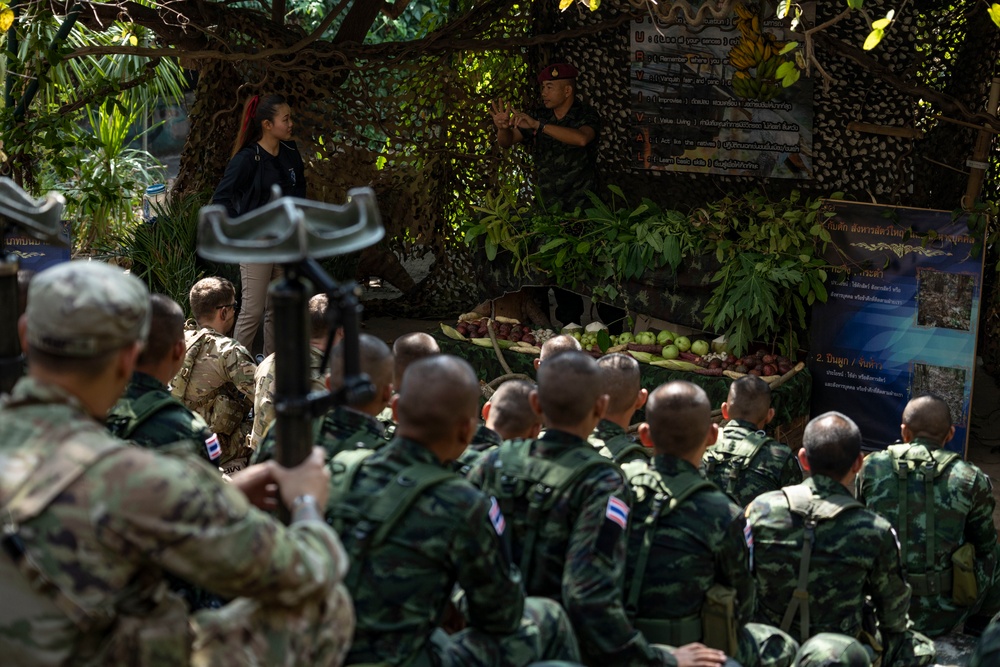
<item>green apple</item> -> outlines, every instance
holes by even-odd
[[[644,331],[639,333],[635,337],[636,343],[644,345],[656,345],[656,336],[650,331]]]
[[[703,340],[695,340],[691,345],[691,351],[695,354],[699,356],[704,356],[710,352],[710,348],[709,343]]]
[[[581,330],[574,330],[568,333],[568,335],[570,335],[576,339],[577,341],[581,341],[582,335]]]
[[[685,352],[691,349],[691,343],[689,339],[685,336],[681,336],[674,339],[674,344],[681,352]]]
[[[671,360],[672,359],[677,359],[680,353],[680,349],[678,348],[676,344],[671,344],[666,346],[662,349],[661,356],[665,359]]]
[[[661,330],[657,335],[656,344],[663,346],[667,345],[673,341],[674,337],[673,333],[668,330]]]
[[[619,344],[626,344],[634,342],[635,339],[632,333],[628,332],[624,332],[618,337]]]

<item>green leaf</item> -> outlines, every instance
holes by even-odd
[[[776,11],[776,17],[779,19],[784,19],[787,15],[791,4],[790,0],[779,0]]]
[[[872,24],[873,29],[883,30],[887,28],[892,21],[894,14],[894,10],[890,10],[884,18],[876,20]]]
[[[539,248],[538,253],[544,253],[556,248],[562,245],[568,241],[564,238],[558,238],[550,241]]]
[[[1000,4],[994,3],[986,9],[992,21],[1000,28]]]
[[[577,244],[576,249],[577,254],[586,254],[590,250],[591,244],[588,242],[584,241]]]
[[[861,9],[863,5],[863,0],[847,0],[847,5],[849,9],[856,10]]]
[[[600,329],[597,335],[597,344],[602,353],[607,351],[611,346],[610,336],[607,329]]]
[[[497,252],[497,244],[489,238],[486,238],[485,243],[485,247],[487,258],[488,260],[492,261],[496,258]]]
[[[794,84],[795,82],[799,80],[801,73],[800,69],[794,69],[787,75],[782,79],[782,86],[787,88]]]
[[[797,48],[798,48],[799,44],[797,41],[790,41],[779,51],[779,55],[783,55],[788,53],[792,51]]]
[[[607,187],[613,194],[624,199],[625,196],[621,188],[616,185],[612,184]]]
[[[786,61],[777,68],[774,76],[778,79],[782,79],[786,77],[792,70],[796,69],[795,63],[791,61]]]
[[[863,49],[867,51],[874,49],[881,41],[884,36],[884,30],[880,29],[873,29],[866,39],[863,45]]]

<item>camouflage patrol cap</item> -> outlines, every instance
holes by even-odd
[[[793,667],[870,667],[872,663],[869,653],[859,641],[849,636],[832,633],[819,633],[805,642],[797,654]]]
[[[574,66],[566,63],[556,63],[545,66],[538,74],[537,79],[540,82],[556,80],[574,79],[578,76],[579,72]]]
[[[36,274],[29,287],[26,314],[28,343],[32,348],[58,356],[89,358],[146,339],[150,323],[150,295],[143,282],[117,268],[95,261],[78,260],[60,264]]]

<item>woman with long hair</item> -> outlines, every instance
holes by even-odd
[[[303,160],[292,137],[291,109],[283,96],[273,94],[265,96],[252,96],[244,105],[239,132],[233,146],[231,159],[213,196],[211,203],[225,205],[231,218],[242,215],[268,202],[273,184],[278,184],[285,196],[305,197],[306,191]],[[248,349],[252,347],[262,316],[264,321],[264,356],[274,351],[274,336],[267,291],[270,281],[280,275],[280,268],[272,264],[241,264],[242,305],[233,336]]]

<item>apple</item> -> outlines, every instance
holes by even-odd
[[[680,352],[680,350],[676,344],[672,344],[664,347],[661,352],[661,356],[665,359],[678,359]]]
[[[684,352],[691,350],[691,343],[689,339],[685,336],[681,336],[674,339],[674,344],[678,349],[679,351]]]
[[[632,333],[628,332],[623,332],[618,338],[619,344],[626,344],[634,342],[635,339]]]
[[[673,341],[674,337],[673,333],[668,330],[661,330],[657,335],[656,340],[656,344],[663,346],[665,346],[669,344]]]
[[[691,345],[691,352],[699,356],[703,356],[709,353],[710,349],[709,343],[703,340],[695,340]]]
[[[656,336],[650,331],[644,331],[635,335],[635,340],[637,344],[646,345],[656,345]]]

